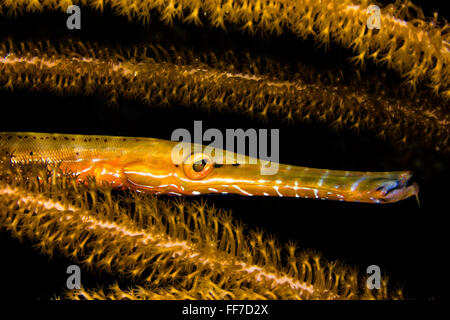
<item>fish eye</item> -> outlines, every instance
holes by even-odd
[[[203,178],[207,176],[214,168],[214,164],[210,157],[204,154],[200,153],[194,153],[187,158],[184,162],[183,168],[187,177],[194,180],[198,180]]]
[[[206,159],[201,159],[203,160],[200,160],[196,162],[192,165],[192,169],[196,172],[201,172],[205,167],[207,163],[208,163]]]

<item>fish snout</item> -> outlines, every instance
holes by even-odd
[[[417,183],[413,181],[412,172],[403,172],[397,179],[384,182],[375,190],[379,195],[378,197],[382,202],[389,203],[395,202],[406,199],[412,196],[417,196],[419,192],[419,187]]]

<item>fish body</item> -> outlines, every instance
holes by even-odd
[[[278,171],[271,175],[263,175],[261,169],[268,164],[258,159],[241,155],[220,149],[216,149],[213,156],[205,151],[205,146],[182,142],[184,150],[193,150],[174,158],[174,148],[179,147],[181,142],[150,138],[121,137],[92,135],[77,135],[63,134],[6,132],[0,134],[0,152],[10,156],[13,163],[38,161],[59,164],[62,169],[77,174],[81,181],[90,176],[95,177],[97,181],[107,182],[115,188],[130,189],[148,193],[182,195],[219,194],[238,194],[248,196],[263,196],[296,197],[372,203],[387,203],[399,201],[418,194],[418,185],[411,182],[412,173],[408,171],[380,172],[367,172],[320,169],[278,164]]]

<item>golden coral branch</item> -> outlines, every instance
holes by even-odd
[[[241,288],[234,288],[232,291],[228,290],[224,290],[211,281],[203,281],[197,284],[196,290],[179,289],[175,287],[167,288],[150,288],[139,286],[134,286],[125,290],[121,289],[117,282],[106,290],[102,289],[93,289],[89,290],[84,288],[77,290],[73,290],[67,291],[64,297],[71,300],[266,300],[267,296],[262,295],[243,287]]]
[[[434,143],[436,147],[445,152],[449,150],[448,142],[450,121],[447,108],[435,105],[425,98],[419,104],[404,97],[387,96],[377,91],[371,92],[355,82],[356,90],[351,89],[352,85],[336,82],[326,83],[314,78],[307,69],[300,66],[298,71],[286,77],[282,69],[278,72],[264,72],[261,63],[254,62],[252,72],[241,70],[239,65],[232,63],[233,55],[223,58],[215,56],[213,52],[207,54],[214,62],[206,64],[204,57],[192,58],[192,52],[182,52],[172,48],[171,55],[156,46],[139,46],[126,49],[105,47],[97,44],[68,42],[55,45],[48,42],[15,43],[11,41],[0,43],[1,67],[0,83],[7,89],[24,88],[34,90],[50,90],[61,95],[101,93],[107,95],[111,102],[117,102],[119,98],[137,99],[149,105],[165,105],[178,104],[210,110],[232,111],[268,119],[268,115],[276,115],[284,119],[306,121],[313,119],[331,124],[335,128],[345,127],[360,130],[373,130],[376,134],[405,142],[410,137],[418,138],[424,144]],[[280,69],[275,62],[272,68],[270,59],[265,61],[266,70]],[[176,61],[170,61],[169,56],[177,56]]]
[[[366,31],[366,23],[369,16],[367,9],[373,2],[366,0],[329,0],[325,1],[307,0],[229,0],[225,1],[213,0],[204,1],[194,0],[171,1],[161,0],[133,0],[129,1],[113,0],[81,0],[77,1],[63,0],[20,0],[14,1],[0,0],[0,12],[15,14],[25,11],[64,10],[72,3],[91,7],[97,10],[103,10],[106,5],[113,8],[117,14],[126,16],[131,20],[136,18],[148,22],[154,10],[159,14],[161,20],[170,23],[175,19],[200,25],[204,19],[202,13],[207,17],[210,26],[224,28],[229,24],[237,25],[250,32],[260,31],[281,33],[288,30],[304,38],[312,36],[320,42],[326,44],[333,40],[347,48],[352,48],[356,53],[356,61],[362,62],[367,59],[384,64],[400,73],[414,89],[420,80],[425,80],[435,93],[447,99],[450,99],[450,42],[447,23],[440,28],[435,21],[431,22],[426,21],[421,10],[409,1],[399,1],[394,5],[390,5],[380,11],[382,28],[376,33]],[[405,8],[414,10],[418,13],[414,20],[403,20]]]

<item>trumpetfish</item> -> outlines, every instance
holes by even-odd
[[[112,136],[42,133],[2,132],[0,136],[0,151],[2,155],[8,155],[13,163],[22,163],[38,161],[59,164],[61,169],[77,174],[79,180],[83,181],[90,176],[101,182],[106,182],[115,188],[126,189],[159,194],[184,195],[219,194],[238,194],[248,196],[267,196],[311,198],[370,203],[393,203],[419,194],[419,186],[412,181],[412,171],[370,172],[319,169],[279,164],[278,173],[271,175],[262,175],[260,159],[245,156],[240,158],[246,161],[236,162],[237,154],[230,152],[222,152],[223,158],[203,153],[204,147],[200,145],[200,152],[189,153],[180,163],[174,163],[172,156],[173,148],[181,142],[149,138],[119,137]]]

